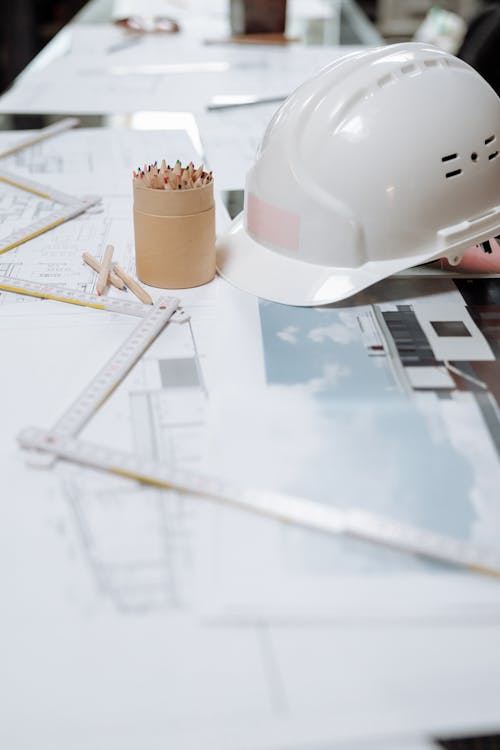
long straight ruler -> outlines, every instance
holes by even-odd
[[[0,182],[61,205],[49,214],[23,227],[0,239],[0,255],[46,232],[83,213],[100,200],[100,196],[89,196],[83,199],[68,194],[51,188],[51,187],[35,181],[0,169]]]
[[[80,121],[76,118],[65,118],[60,121],[40,129],[21,139],[13,146],[8,148],[0,153],[0,159],[14,154],[22,150],[74,127],[78,126]]]
[[[146,485],[193,494],[280,521],[334,535],[345,535],[462,568],[473,572],[500,578],[500,553],[429,531],[407,525],[361,510],[344,510],[305,499],[263,490],[242,490],[214,478],[168,468],[153,460],[83,441],[61,434],[28,428],[17,437],[22,448],[39,451],[73,463],[107,472],[114,475],[136,480]]]

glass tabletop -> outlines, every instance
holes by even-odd
[[[285,36],[297,40],[301,45],[310,46],[337,47],[351,45],[377,46],[384,43],[376,29],[354,0],[288,0]],[[75,30],[84,26],[105,27],[138,8],[145,20],[159,15],[165,5],[163,0],[149,0],[141,2],[134,0],[90,0],[68,25],[64,27],[26,67],[15,82],[25,81],[57,60],[72,54],[76,41]],[[207,39],[212,36],[216,41],[227,39],[230,29],[230,0],[179,0],[175,7],[178,11],[180,28],[192,39]],[[17,115],[13,113],[0,115],[0,129],[39,128],[61,118],[57,115],[31,114]],[[119,122],[120,117],[105,115],[78,115],[83,125],[89,127],[101,126],[130,127],[131,122]],[[124,45],[142,36],[123,31]],[[171,4],[168,8],[168,15],[172,12]]]
[[[354,0],[317,0],[313,3],[297,0],[293,2],[288,1],[287,12],[286,35],[308,45],[325,45],[329,46],[358,45],[376,46],[384,44],[384,40],[365,14]],[[34,70],[38,70],[71,50],[72,38],[71,31],[73,26],[83,24],[105,24],[115,21],[125,13],[132,15],[131,10],[135,7],[140,8],[140,17],[147,19],[158,15],[163,4],[160,0],[138,3],[125,3],[118,0],[90,0],[68,25],[62,29],[28,65],[18,78],[23,78]],[[214,3],[192,2],[185,1],[178,6],[183,11],[189,10],[193,24],[205,28],[218,30],[220,34],[229,33],[229,0],[220,0]]]
[[[376,45],[385,44],[382,37],[355,0],[328,0],[312,3],[288,1],[286,31],[290,36],[299,37],[302,42],[308,44],[352,45],[356,44],[367,45]],[[74,23],[104,23],[116,18],[117,7],[121,5],[114,0],[90,0],[75,17]],[[224,16],[229,20],[229,8],[230,0],[226,0],[222,3],[210,3],[210,9],[206,14]],[[162,7],[145,2],[140,4],[141,15],[148,15],[148,7]]]

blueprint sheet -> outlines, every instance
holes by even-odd
[[[498,628],[494,620],[478,629],[478,613],[437,628],[394,618],[384,627],[367,627],[359,616],[336,628],[311,605],[308,620],[298,621],[285,602],[279,618],[258,613],[215,621],[203,617],[200,588],[208,583],[202,572],[208,543],[217,560],[229,541],[221,533],[237,533],[230,564],[242,571],[236,548],[252,546],[255,566],[266,552],[267,538],[248,515],[241,526],[221,525],[217,509],[207,501],[153,489],[62,463],[50,471],[26,467],[14,437],[24,425],[50,426],[135,324],[133,318],[46,302],[28,302],[0,307],[1,391],[4,397],[0,438],[0,466],[3,490],[0,496],[0,588],[3,592],[0,692],[4,714],[0,728],[1,745],[16,750],[31,750],[34,746],[95,750],[175,747],[184,750],[312,749],[320,743],[358,750],[366,737],[457,729],[496,716],[500,668]],[[217,367],[207,367],[211,354],[210,331],[214,326],[214,287],[208,287],[190,301],[191,326],[168,327],[84,432],[87,438],[199,470],[207,461],[207,393],[215,391]],[[479,710],[471,699],[478,684],[491,686]],[[238,581],[252,603],[253,593],[246,576]],[[207,595],[218,599],[220,582],[213,584]],[[308,568],[308,554],[302,554],[296,569]],[[437,668],[442,676],[434,690],[432,676]],[[220,533],[214,540],[210,532],[216,524]],[[343,577],[346,588],[352,586],[352,577]],[[393,746],[405,748],[403,736]]]
[[[47,472],[27,467],[15,437],[27,423],[50,427],[137,323],[136,319],[3,293],[0,298],[2,424],[0,431],[0,549],[3,602],[0,692],[1,698],[0,745],[15,750],[31,750],[34,746],[56,748],[165,747],[166,742],[177,748],[266,746],[274,730],[280,744],[299,730],[309,737],[307,717],[302,730],[279,715],[273,650],[265,629],[254,627],[248,629],[204,627],[193,607],[195,507],[173,494],[145,490],[134,484],[62,464]],[[133,272],[130,170],[139,159],[195,158],[194,148],[185,133],[72,131],[2,161],[4,167],[77,194],[99,191],[104,197],[99,208],[1,256],[1,274],[93,291],[96,275],[80,261],[83,249],[100,255],[108,241],[114,243],[116,257]],[[193,467],[204,460],[203,430],[208,372],[205,362],[212,335],[216,282],[197,290],[186,290],[181,297],[192,323],[165,331],[109,407],[89,428],[90,435],[149,455],[174,456]],[[18,191],[18,218],[27,223],[39,214],[44,201]],[[6,215],[12,210],[12,194],[8,188],[0,197]],[[3,143],[13,145],[19,135],[2,133]],[[177,409],[173,426],[169,421],[171,406]]]
[[[3,293],[0,298],[2,424],[0,431],[1,589],[3,593],[0,745],[17,750],[45,747],[57,748],[164,747],[166,741],[179,748],[236,747],[251,735],[254,721],[273,724],[276,716],[270,649],[258,629],[205,628],[189,605],[193,598],[191,506],[166,493],[148,492],[129,482],[116,483],[98,474],[60,465],[50,472],[28,468],[16,444],[16,434],[28,423],[50,427],[137,323],[136,319]],[[76,194],[100,192],[104,199],[99,207],[0,257],[1,275],[62,284],[87,291],[94,290],[95,274],[81,262],[81,252],[88,250],[99,256],[108,242],[115,244],[115,257],[133,272],[130,172],[138,161],[166,158],[188,160],[198,156],[187,134],[116,131],[72,131],[3,160],[1,166]],[[204,408],[203,360],[209,347],[216,283],[183,293],[183,303],[193,320],[174,332],[165,350],[163,336],[131,379],[135,387],[131,415],[122,415],[122,393],[117,393],[118,412],[102,429],[99,439],[133,437],[136,450],[152,453],[153,439],[160,446],[163,426],[146,422],[150,405],[162,405],[162,383],[166,384],[166,399],[186,372],[199,383],[189,415],[181,397],[181,412],[188,424],[177,442],[193,462],[203,460],[199,432],[189,422]],[[17,191],[18,220],[28,224],[44,208],[42,199]],[[6,215],[12,211],[12,193],[8,188],[0,196]],[[1,135],[2,145],[13,145],[20,136],[13,133]],[[173,374],[168,371],[168,357],[174,361]],[[247,686],[238,692],[241,679]]]

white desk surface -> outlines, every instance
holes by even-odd
[[[15,437],[27,424],[49,427],[131,328],[132,320],[49,302],[28,301],[3,292],[0,296],[0,392],[4,399],[0,435],[0,589],[3,599],[0,656],[0,745],[11,750],[160,750],[282,750],[323,748],[423,750],[432,746],[428,737],[487,732],[500,724],[500,591],[496,582],[421,565],[413,559],[330,539],[203,503],[61,464],[49,471],[28,468]],[[397,472],[408,471],[408,492],[401,511],[443,525],[481,541],[498,538],[498,460],[477,408],[461,397],[448,408],[427,400],[387,425],[371,389],[381,372],[360,384],[362,404],[350,411],[353,393],[330,422],[312,401],[321,389],[346,382],[346,362],[325,368],[320,361],[329,345],[359,367],[360,340],[353,322],[377,304],[382,312],[415,297],[419,305],[449,303],[464,309],[464,301],[451,280],[396,280],[366,299],[324,313],[267,307],[218,280],[180,295],[192,318],[192,333],[167,330],[84,434],[99,441],[151,452],[196,468],[212,466],[245,482],[253,475],[269,486],[303,481],[301,472],[311,467],[337,501],[348,503],[373,498],[378,510],[395,511],[390,502],[405,486]],[[130,4],[91,3],[78,22],[67,27],[0,99],[0,113],[104,114],[109,127],[69,132],[0,162],[1,166],[74,193],[102,193],[102,207],[0,257],[0,274],[92,288],[94,276],[79,260],[84,249],[100,254],[110,240],[122,265],[134,270],[129,179],[135,164],[163,157],[205,159],[215,172],[218,189],[242,189],[245,174],[274,105],[209,113],[205,105],[213,95],[237,93],[284,94],[346,48],[321,45],[258,49],[203,45],[203,39],[227,34],[226,5],[181,1],[147,6],[179,19],[184,31],[175,38],[151,37],[110,53],[126,36],[99,16],[130,13]],[[294,20],[328,19],[336,3],[291,3]],[[297,370],[298,359],[311,356],[310,342],[317,344],[320,378]],[[197,354],[205,383],[178,380]],[[414,461],[402,438],[407,423],[422,457]],[[27,200],[14,206],[23,222],[41,208]],[[269,336],[281,346],[297,346],[302,333],[304,350],[291,355],[269,344]],[[17,141],[18,133],[0,133],[0,149]],[[9,196],[1,193],[0,210],[13,211]],[[290,440],[291,423],[300,425],[301,440]],[[229,219],[219,203],[218,231]],[[435,471],[436,486],[426,480]]]

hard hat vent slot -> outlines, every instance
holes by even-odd
[[[488,145],[495,140],[495,135],[492,135],[485,139],[485,145]]]
[[[395,77],[391,74],[386,74],[377,81],[378,87],[382,88],[387,85],[396,81]]]
[[[496,151],[492,153],[488,156],[488,159],[491,160],[497,157],[499,153],[500,152]]]
[[[401,67],[401,72],[404,74],[408,75],[418,73],[418,69],[416,65],[412,63],[410,63]]]
[[[447,173],[445,174],[446,178],[449,178],[460,175],[462,173],[462,169],[458,169]]]
[[[438,64],[438,60],[434,59],[429,59],[424,61],[424,65],[427,67],[436,67]]]
[[[445,156],[443,156],[441,160],[442,162],[446,162],[457,158],[458,156],[457,152],[452,154],[449,154]]]

